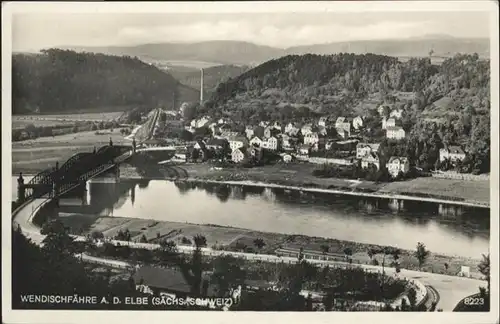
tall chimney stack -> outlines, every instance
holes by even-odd
[[[204,76],[203,72],[203,69],[201,69],[201,73],[200,88],[200,105],[203,104],[203,89],[204,88],[203,81]]]

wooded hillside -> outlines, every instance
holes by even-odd
[[[444,61],[440,66],[432,65],[430,59],[412,59],[404,63],[393,57],[370,54],[364,55],[340,54],[327,56],[314,55],[288,56],[267,62],[219,86],[211,98],[199,112],[217,117],[228,117],[243,124],[255,124],[262,120],[276,120],[286,123],[290,121],[316,121],[321,116],[328,116],[334,119],[341,116],[349,117],[364,116],[371,140],[385,137],[380,127],[381,119],[376,109],[385,104],[389,110],[401,109],[403,113],[401,124],[408,135],[407,147],[413,147],[413,158],[435,163],[439,149],[447,145],[461,145],[478,160],[477,169],[485,170],[489,169],[490,125],[490,60],[482,60],[476,55],[457,55]]]
[[[43,113],[72,112],[82,110],[116,109],[120,110],[142,106],[153,108],[159,106],[171,109],[174,104],[177,109],[182,102],[198,101],[199,91],[182,85],[170,75],[161,71],[155,67],[147,64],[136,58],[111,56],[102,54],[78,53],[71,51],[55,49],[50,49],[34,55],[17,54],[13,56],[13,74],[12,78],[13,97],[12,113],[17,114],[37,112]]]

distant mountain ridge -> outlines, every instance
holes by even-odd
[[[428,35],[426,36],[400,40],[376,40],[337,42],[289,47],[284,49],[240,41],[210,41],[194,43],[172,43],[150,44],[131,46],[115,46],[97,47],[75,46],[63,46],[59,48],[123,56],[135,56],[144,60],[174,60],[215,62],[220,64],[257,65],[266,61],[288,55],[313,54],[327,55],[341,53],[363,54],[368,53],[383,55],[409,57],[427,57],[432,49],[434,56],[450,57],[457,53],[468,54],[476,53],[481,57],[489,57],[490,48],[489,39],[485,38],[456,38],[446,35]]]

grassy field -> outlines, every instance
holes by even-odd
[[[112,138],[114,144],[132,144],[125,139],[118,129],[114,129],[112,133],[111,130],[82,132],[75,134],[68,134],[52,137],[42,137],[30,140],[15,142],[12,143],[12,172],[16,174],[20,172],[29,173],[37,173],[44,169],[54,166],[56,161],[62,163],[77,152],[91,152],[94,146],[98,148],[109,143],[109,139]]]
[[[383,255],[377,255],[371,259],[367,253],[368,249],[378,246],[347,241],[298,235],[290,235],[266,232],[262,232],[244,229],[203,224],[193,224],[173,222],[113,217],[102,217],[97,219],[86,233],[97,231],[101,232],[107,237],[113,237],[121,230],[128,229],[132,235],[132,240],[138,241],[144,234],[150,243],[157,243],[159,239],[173,240],[177,244],[182,244],[182,238],[185,237],[191,240],[193,236],[200,234],[206,237],[208,246],[222,248],[236,251],[241,244],[258,251],[253,242],[257,238],[262,238],[265,244],[260,253],[273,254],[276,249],[280,247],[303,248],[309,250],[321,252],[321,245],[327,245],[330,253],[336,253],[342,255],[345,248],[350,247],[353,252],[353,263],[372,264],[375,258],[379,264],[382,264]],[[462,265],[471,267],[472,272],[476,271],[480,256],[476,259],[441,255],[431,253],[423,267],[422,271],[453,275],[457,275]],[[400,263],[403,268],[417,270],[418,262],[411,251],[405,249],[400,257]],[[63,219],[67,225],[74,230],[70,216]],[[391,256],[386,256],[385,263],[388,267],[394,261]]]
[[[28,125],[32,124],[37,127],[42,126],[52,126],[67,125],[69,126],[73,123],[77,121],[94,121],[98,122],[103,121],[111,121],[117,119],[124,114],[123,110],[116,112],[108,112],[100,113],[96,112],[92,113],[59,114],[51,115],[18,115],[12,116],[12,128],[15,129],[23,128]]]

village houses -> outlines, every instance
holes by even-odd
[[[254,127],[250,125],[247,125],[245,129],[245,134],[247,138],[247,139],[251,139],[254,135]]]
[[[356,146],[356,157],[357,159],[361,159],[371,153],[378,153],[380,148],[380,144],[378,143],[358,143]]]
[[[212,138],[205,145],[207,149],[211,149],[218,150],[222,149],[228,144],[227,140],[223,139]]]
[[[410,164],[408,158],[404,157],[402,157],[392,156],[386,164],[386,167],[389,173],[392,177],[396,177],[401,173],[405,174],[409,172],[410,168]]]
[[[260,138],[256,136],[254,136],[250,141],[250,145],[258,147],[261,147],[262,146],[263,140]]]
[[[310,123],[303,125],[301,129],[300,130],[303,136],[305,136],[310,133],[313,132],[313,125]]]
[[[245,147],[240,147],[235,149],[234,149],[231,154],[231,158],[234,163],[241,163],[247,160],[247,148]]]
[[[279,140],[275,137],[273,136],[264,141],[261,143],[262,147],[271,150],[278,150],[279,146]]]
[[[279,130],[271,126],[264,128],[264,136],[265,138],[269,138],[273,136],[276,136],[281,133],[281,130]]]
[[[376,166],[377,170],[381,169],[380,168],[380,158],[378,153],[374,152],[370,152],[369,154],[362,158],[361,163],[361,167],[364,168],[368,168],[369,165],[372,164]]]
[[[304,144],[300,145],[299,148],[298,153],[301,155],[309,155],[310,153],[310,145]]]
[[[228,140],[231,150],[233,151],[239,148],[248,146],[248,141],[245,137],[239,136],[235,137],[233,137]]]
[[[352,125],[354,129],[358,130],[363,127],[364,124],[362,123],[364,122],[362,117],[360,116],[358,116],[354,118],[352,122]]]
[[[276,121],[270,126],[279,132],[280,134],[282,131],[282,126],[280,122],[278,121]]]
[[[287,133],[289,135],[293,136],[297,135],[301,128],[299,124],[297,123],[288,123],[285,128],[285,133]]]
[[[384,104],[380,105],[377,109],[378,114],[383,117],[388,117],[386,116],[385,115],[385,110],[390,111],[390,110],[389,106],[388,106]]]
[[[440,149],[439,154],[440,163],[446,160],[455,161],[459,160],[461,161],[465,159],[466,155],[464,151],[458,146],[450,146]]]
[[[341,137],[346,138],[350,137],[351,135],[351,128],[352,124],[350,120],[348,118],[344,117],[338,117],[335,124],[335,128],[337,132]]]
[[[389,117],[397,119],[401,119],[403,115],[403,110],[401,109],[395,109],[393,110],[392,110],[389,116]]]
[[[386,138],[391,139],[400,140],[405,138],[406,134],[403,128],[401,127],[388,127],[386,130]]]
[[[318,126],[324,127],[328,127],[329,125],[329,118],[324,116],[322,118],[321,116],[318,122]]]
[[[259,161],[262,159],[263,155],[263,150],[260,148],[255,147],[251,147],[248,149],[248,153],[253,159],[254,157],[255,161]]]
[[[288,163],[290,163],[293,159],[292,155],[287,153],[285,153],[281,155],[283,160],[283,162]]]
[[[200,128],[204,127],[208,125],[210,121],[210,117],[208,116],[204,116],[198,119],[193,119],[191,122],[191,126],[196,128]]]
[[[390,127],[396,127],[396,120],[395,118],[391,118],[385,119],[387,118],[383,117],[382,122],[382,129],[386,129]]]
[[[316,132],[311,132],[313,133],[309,133],[304,136],[304,144],[314,145],[315,144],[319,143],[321,139],[324,139],[324,136]]]

